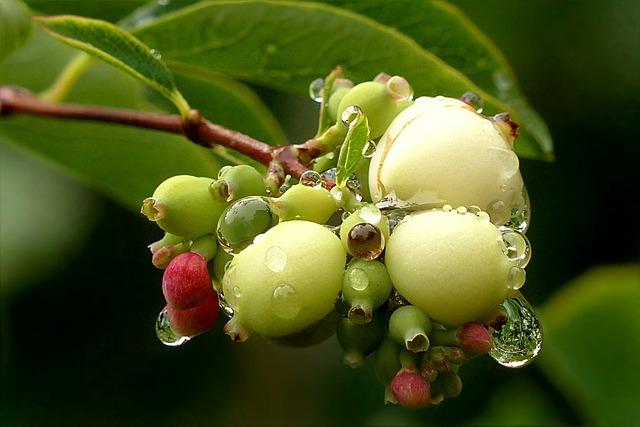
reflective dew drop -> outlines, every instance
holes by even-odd
[[[517,267],[512,267],[508,273],[507,282],[507,286],[511,289],[517,290],[521,288],[524,284],[526,280],[526,272],[523,268]]]
[[[377,147],[376,146],[375,142],[369,139],[363,148],[362,152],[362,156],[366,158],[370,158],[374,156]]]
[[[161,53],[156,49],[152,49],[151,48],[150,53],[155,59],[160,60],[162,57]]]
[[[369,280],[368,276],[365,271],[359,268],[354,268],[349,271],[348,275],[349,281],[350,286],[355,290],[360,291],[364,291],[369,285]]]
[[[483,99],[477,94],[473,92],[465,92],[459,99],[463,102],[474,108],[478,113],[482,113],[483,109]]]
[[[232,318],[235,314],[233,309],[228,303],[223,293],[221,291],[218,295],[219,306],[221,310],[227,317]]]
[[[324,100],[322,94],[325,82],[323,78],[317,78],[311,82],[308,89],[309,96],[314,102],[320,103]]]
[[[372,204],[365,204],[358,212],[359,216],[366,222],[373,225],[377,225],[381,221],[382,217],[382,213],[378,207]]]
[[[283,282],[274,289],[271,299],[271,309],[276,316],[286,320],[294,318],[301,310],[301,302],[300,297],[293,287]]]
[[[446,212],[450,212],[454,209],[453,208],[451,205],[445,204],[442,208],[443,211]]]
[[[357,258],[367,260],[372,260],[378,258],[383,252],[385,245],[384,237],[377,227],[368,223],[355,225],[349,232],[347,245],[350,253]]]
[[[277,246],[273,246],[268,249],[265,254],[265,264],[268,269],[276,273],[282,272],[285,268],[287,261],[287,254],[281,247]]]
[[[357,105],[353,105],[346,108],[342,114],[341,119],[345,125],[350,125],[355,122],[363,115],[363,111]]]
[[[462,215],[467,213],[467,208],[462,206],[461,206],[456,209],[456,213],[460,214]]]
[[[175,333],[171,327],[167,308],[165,307],[159,314],[157,318],[155,327],[156,335],[161,342],[165,345],[174,347],[175,346],[179,346],[189,341],[190,337],[181,336]]]
[[[531,246],[526,236],[518,231],[505,227],[501,227],[501,238],[502,242],[500,242],[503,253],[512,261],[516,261],[519,267],[523,268],[527,266],[531,258]]]
[[[505,225],[522,233],[526,233],[530,223],[530,199],[526,187],[523,187],[522,194],[516,200],[511,207],[509,220]]]
[[[322,184],[322,177],[317,171],[309,170],[304,172],[301,176],[299,181],[302,185],[314,187]]]
[[[492,338],[493,344],[489,353],[492,358],[505,367],[516,368],[524,366],[532,362],[541,350],[543,341],[543,333],[541,325],[532,308],[520,293],[515,296],[506,300],[501,304],[506,316],[506,321],[499,330],[493,331]]]

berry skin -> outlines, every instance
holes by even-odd
[[[217,317],[218,309],[218,300],[215,293],[211,290],[207,295],[197,306],[184,309],[180,309],[175,307],[170,304],[166,305],[171,327],[175,332],[181,336],[192,337],[205,332],[212,328]]]
[[[170,308],[183,309],[189,309],[198,306],[213,293],[211,282],[207,266],[207,261],[199,254],[191,252],[185,252],[174,258],[169,264],[164,273],[162,283],[162,290]]]
[[[429,405],[431,401],[431,393],[430,384],[417,371],[403,368],[395,376],[391,383],[391,390],[395,398],[400,405],[406,408],[413,409],[421,408]]]
[[[509,271],[516,261],[510,261],[500,248],[502,238],[499,230],[483,217],[472,214],[435,210],[422,212],[408,216],[394,229],[385,252],[385,263],[393,284],[399,293],[411,303],[419,308],[435,321],[450,326],[456,326],[483,318],[492,313],[506,297],[508,292],[507,282]]]
[[[366,324],[357,324],[346,318],[339,319],[336,332],[339,343],[345,351],[344,362],[350,367],[355,368],[363,366],[365,361],[365,356],[376,350],[384,337],[386,331],[385,320],[380,316],[374,316],[372,320]]]
[[[225,298],[234,311],[234,317],[225,327],[225,331],[235,340],[243,340],[253,333],[270,338],[279,338],[299,332],[322,319],[332,311],[341,287],[346,255],[338,238],[324,226],[308,221],[287,221],[279,224],[257,239],[249,246],[233,258],[224,276],[223,287]]]
[[[187,238],[195,238],[214,232],[220,215],[225,207],[224,203],[215,200],[209,190],[209,185],[214,181],[209,178],[179,175],[167,179],[158,186],[151,197],[144,200],[140,211],[147,216],[149,220],[156,222],[160,228],[169,233]]]
[[[449,204],[457,206],[476,206],[489,213],[493,222],[500,225],[508,221],[511,207],[522,203],[523,183],[519,170],[519,160],[512,148],[513,137],[504,133],[501,120],[484,117],[462,101],[443,97],[422,97],[396,117],[380,140],[369,170],[369,182],[372,200],[376,202],[389,195],[406,202],[421,204]]]

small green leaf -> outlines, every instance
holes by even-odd
[[[183,116],[189,111],[190,107],[176,87],[173,76],[168,68],[162,63],[158,51],[151,49],[124,30],[110,23],[99,20],[66,15],[53,17],[35,18],[51,35],[75,48],[82,50],[124,71],[147,84],[171,101],[177,108]]]
[[[363,157],[362,153],[365,147],[369,142],[370,131],[367,118],[364,114],[357,114],[353,122],[350,123],[348,131],[340,150],[337,166],[336,177],[338,186],[345,186],[348,179],[357,169],[360,161]]]
[[[28,37],[31,31],[31,25],[30,12],[27,6],[20,0],[2,0],[0,3],[0,60],[7,56],[11,52],[22,45]]]
[[[337,65],[343,66],[346,76],[357,82],[369,80],[382,71],[405,77],[412,85],[417,95],[444,95],[458,98],[467,91],[473,91],[484,99],[484,110],[488,115],[508,111],[513,120],[523,126],[515,147],[519,155],[536,158],[548,158],[552,156],[549,145],[529,128],[529,122],[517,107],[511,107],[480,88],[467,77],[405,35],[375,21],[349,11],[321,4],[283,1],[275,2],[254,0],[238,2],[231,1],[203,2],[166,15],[135,30],[135,34],[143,41],[161,50],[168,65],[216,71],[285,91],[306,95],[309,83],[316,78],[327,74]]]
[[[640,274],[637,263],[632,265],[608,266],[595,268],[582,275],[558,291],[544,306],[540,312],[545,330],[545,341],[540,366],[549,378],[575,407],[577,413],[584,417],[585,425],[640,425],[640,413],[637,409],[637,401],[640,394],[640,366],[638,362],[640,353]]]

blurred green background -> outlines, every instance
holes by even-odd
[[[512,2],[487,0],[455,2],[504,52],[530,102],[548,123],[555,142],[556,162],[522,161],[521,168],[534,207],[529,235],[534,250],[523,293],[540,311],[547,336],[541,359],[523,370],[503,369],[486,356],[463,367],[463,394],[441,405],[416,412],[383,405],[383,389],[369,368],[353,371],[342,364],[340,348],[334,338],[318,346],[299,351],[256,340],[234,346],[223,334],[221,320],[215,330],[178,349],[161,346],[154,333],[154,321],[164,302],[160,288],[161,272],[151,267],[146,245],[160,236],[157,227],[88,187],[70,172],[8,144],[0,144],[1,376],[0,425],[12,426],[343,425],[640,425],[640,275],[638,264],[639,141],[637,127],[640,116],[640,3],[629,0]],[[288,97],[259,88],[259,94],[280,120],[290,140],[301,141],[315,132],[316,105],[307,99]],[[32,0],[31,7],[49,14],[67,12],[113,19],[142,2],[118,0],[92,2]],[[64,60],[40,62],[16,52],[0,65],[0,84],[13,83],[29,68],[37,89],[42,89],[64,64]],[[132,83],[125,77],[109,86],[96,85],[105,71],[100,65],[72,93],[78,102],[94,90],[125,90]],[[44,49],[56,44],[37,32],[25,49]],[[65,130],[52,124],[38,136]]]

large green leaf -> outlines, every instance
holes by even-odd
[[[0,3],[0,60],[2,59],[25,42],[29,35],[31,30],[31,22],[30,11],[21,0],[2,0]]]
[[[105,21],[67,15],[36,19],[50,34],[67,44],[90,54],[128,73],[153,88],[172,102],[183,115],[189,111],[190,107],[176,87],[171,71],[162,63],[159,52],[148,47],[124,30]]]
[[[485,101],[485,111],[491,114],[509,110],[516,122],[527,124],[517,109],[511,108],[484,91],[465,76],[422,47],[412,39],[386,26],[357,14],[330,6],[313,3],[250,1],[234,2],[222,1],[201,3],[164,16],[135,31],[136,35],[146,43],[161,50],[164,58],[169,66],[193,70],[214,70],[279,89],[305,95],[310,81],[319,76],[326,75],[336,64],[344,66],[346,75],[357,81],[369,80],[380,71],[402,75],[410,81],[418,94],[434,95],[441,94],[456,97],[468,91],[476,91]],[[537,137],[524,125],[515,150],[523,156],[545,158],[551,157],[548,145]]]
[[[366,16],[382,24],[393,28],[410,37],[426,50],[434,54],[469,78],[478,86],[498,99],[503,101],[519,113],[523,119],[522,126],[534,135],[545,153],[553,153],[552,140],[546,125],[540,117],[528,104],[518,85],[512,70],[503,55],[491,41],[460,11],[454,6],[444,1],[422,0],[325,0],[333,6],[338,6]]]
[[[218,165],[210,151],[195,145],[184,138],[158,132],[105,124],[22,117],[0,119],[0,141],[25,148],[62,166],[131,208],[138,209],[140,200],[150,194],[158,183],[172,175],[185,174],[216,176]],[[250,89],[238,82],[212,73],[186,76],[178,73],[176,78],[195,107],[201,110],[205,116],[218,123],[254,136],[273,144],[286,143],[286,139],[275,118]],[[72,50],[38,31],[32,41],[0,67],[0,81],[4,84],[16,84],[36,90],[46,87],[73,54]],[[99,65],[89,70],[70,94],[70,101],[91,104],[100,104],[146,110],[155,108],[148,101],[143,87],[135,80],[106,65]],[[45,60],[51,66],[44,69],[35,66]]]
[[[600,267],[589,271],[564,287],[552,297],[542,309],[541,314],[545,329],[545,346],[542,353],[541,366],[549,378],[576,407],[578,413],[584,416],[586,422],[591,425],[640,425],[640,412],[637,407],[640,394],[640,276],[639,265],[629,265]]]
[[[137,8],[149,2],[149,0],[81,0],[24,0],[33,10],[45,15],[58,15],[71,14],[101,19],[113,22],[122,17],[130,13]]]

